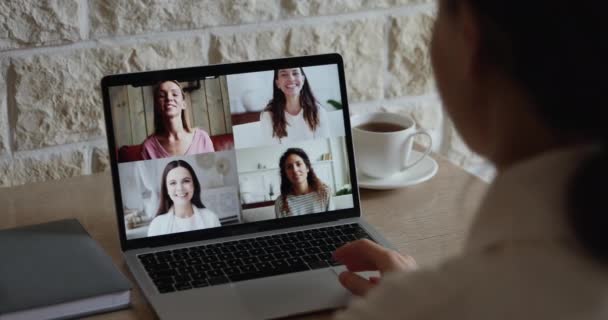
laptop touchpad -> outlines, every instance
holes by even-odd
[[[303,272],[236,283],[235,288],[240,299],[256,318],[265,319],[335,308],[345,306],[350,298],[350,294],[341,286],[335,273],[330,269],[321,269],[307,272]]]

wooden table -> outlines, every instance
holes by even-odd
[[[361,195],[364,217],[381,232],[401,252],[412,255],[422,267],[437,265],[441,260],[458,253],[461,249],[470,223],[479,201],[487,188],[487,184],[437,155],[433,155],[439,164],[438,174],[429,181],[415,186],[389,191],[362,190]],[[124,273],[133,280],[122,258],[118,236],[112,191],[110,173],[68,179],[8,188],[0,189],[0,202],[3,206],[3,211],[0,215],[0,229],[43,222],[65,218],[76,217],[109,254]],[[136,286],[132,292],[132,305],[130,309],[90,317],[87,319],[146,319],[155,318],[155,314],[143,297],[141,292]],[[330,319],[332,314],[326,312],[296,318],[301,319]]]

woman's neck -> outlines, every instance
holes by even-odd
[[[310,192],[310,188],[307,181],[302,182],[304,183],[298,184],[293,186],[293,191],[294,195],[299,196],[297,195],[302,195],[306,194]]]
[[[176,217],[183,218],[188,218],[192,216],[194,214],[193,205],[189,203],[189,204],[178,205],[174,204],[174,213]]]
[[[300,103],[299,95],[295,96],[287,96],[286,99],[285,111],[292,115],[297,115],[300,111],[302,109]]]
[[[542,117],[531,111],[539,109],[530,103],[529,99],[517,90],[504,86],[500,92],[506,93],[491,102],[487,136],[495,137],[488,143],[489,147],[485,154],[496,166],[497,170],[501,172],[518,163],[534,157],[549,150],[556,149],[573,144],[574,140],[564,136],[545,125]]]
[[[170,119],[165,119],[165,128],[166,130],[164,135],[168,138],[178,140],[182,137],[185,132],[183,125],[183,123],[181,117],[174,117]]]

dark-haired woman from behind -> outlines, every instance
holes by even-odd
[[[157,215],[152,221],[148,230],[148,236],[154,236],[216,227],[220,227],[220,222],[216,214],[204,206],[200,198],[201,190],[200,184],[194,171],[188,163],[182,160],[175,160],[168,163],[163,171],[161,185],[160,203]]]
[[[431,49],[433,65],[439,92],[448,113],[467,144],[495,164],[498,172],[477,213],[461,255],[453,258],[436,268],[411,272],[415,266],[413,259],[365,240],[353,242],[338,249],[333,256],[350,270],[339,275],[341,283],[354,293],[365,297],[354,302],[337,319],[562,319],[608,319],[608,219],[605,187],[608,180],[608,109],[606,105],[608,62],[607,22],[608,2],[603,0],[573,1],[560,0],[538,1],[440,0]],[[354,272],[364,270],[379,270],[383,277],[366,279]]]
[[[263,137],[265,143],[284,143],[290,141],[310,140],[330,137],[328,114],[317,100],[312,92],[307,78],[302,68],[291,68],[274,70],[273,97],[260,116],[260,124]]]
[[[308,156],[303,149],[296,148],[289,148],[281,157],[279,163],[281,179],[281,194],[275,201],[275,213],[277,218],[329,211],[334,209],[330,188],[321,181],[316,175],[310,161]]]

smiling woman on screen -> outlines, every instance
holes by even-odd
[[[292,68],[275,70],[273,84],[273,97],[260,116],[260,124],[264,141],[272,143],[283,143],[287,141],[309,140],[329,137],[330,133],[327,113],[315,98],[310,87],[309,82],[302,68]]]
[[[148,230],[148,236],[153,236],[216,227],[220,227],[220,222],[216,214],[204,206],[200,198],[201,190],[200,184],[194,171],[188,163],[182,160],[176,160],[168,163],[163,172],[162,177],[160,199],[160,203],[157,215],[152,221]]]
[[[143,159],[154,159],[174,156],[199,154],[214,151],[214,147],[208,133],[202,129],[198,128],[191,128],[190,124],[186,115],[188,107],[184,92],[179,82],[172,80],[168,80],[160,83],[154,87],[154,120],[155,132],[144,141],[142,155]]]
[[[329,187],[322,182],[316,175],[310,161],[308,156],[303,149],[296,148],[290,148],[280,158],[281,194],[275,201],[275,213],[277,218],[329,211],[334,209],[334,205],[332,199]]]

